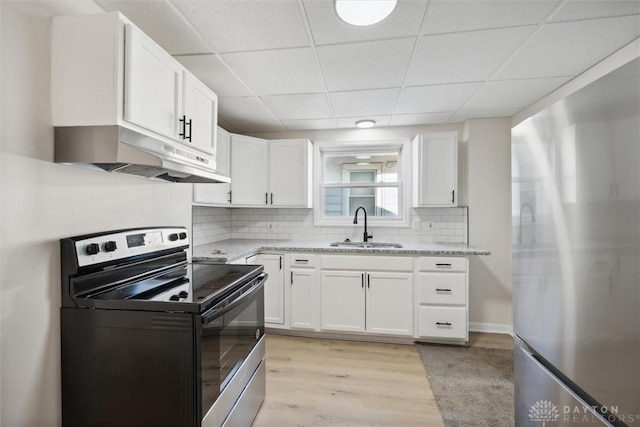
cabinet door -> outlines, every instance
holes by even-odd
[[[269,276],[265,284],[265,323],[284,324],[284,290],[283,261],[283,255],[275,254],[259,254],[256,258],[256,263],[264,265],[264,270]]]
[[[302,139],[294,140],[275,140],[269,141],[269,204],[275,206],[304,207],[312,208],[311,197],[311,159],[312,153],[310,140]]]
[[[413,207],[430,206],[457,206],[457,135],[454,131],[419,135],[413,141]]]
[[[367,296],[366,309],[366,331],[371,333],[401,335],[413,335],[413,275],[409,273],[366,273]]]
[[[209,184],[194,184],[193,203],[198,204],[222,206],[229,206],[231,197],[229,183]],[[217,129],[217,173],[221,175],[229,176],[230,151],[230,134],[219,126]]]
[[[162,135],[179,141],[179,119],[181,115],[182,83],[183,67],[170,55],[138,29],[130,25],[126,25],[126,75],[125,119],[130,122]]]
[[[187,126],[187,135],[191,137],[190,143],[195,144],[200,147],[204,147],[208,151],[215,153],[216,147],[216,138],[217,118],[218,102],[217,95],[213,92],[205,85],[185,70],[184,75],[184,93],[183,97],[184,103],[184,114],[190,126]]]
[[[236,134],[231,134],[231,180],[232,202],[233,206],[265,206],[267,198],[268,178],[267,170],[268,166],[268,141]]]
[[[316,314],[317,299],[315,293],[316,285],[315,281],[316,273],[316,269],[300,268],[291,268],[290,273],[290,328],[313,330],[317,327]]]
[[[321,329],[327,331],[365,332],[365,298],[364,273],[345,271],[321,271]]]

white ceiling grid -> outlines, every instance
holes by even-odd
[[[140,27],[218,94],[220,123],[235,132],[346,128],[354,127],[356,120],[367,118],[375,120],[379,126],[394,126],[459,122],[472,117],[509,117],[546,95],[640,36],[640,1],[594,0],[401,0],[390,17],[371,27],[355,27],[338,20],[330,0],[97,0],[106,11],[119,10]]]

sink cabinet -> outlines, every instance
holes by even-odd
[[[413,261],[410,257],[351,256],[322,255],[321,260],[321,276],[320,280],[321,300],[320,329],[324,331],[355,332],[375,334],[412,336],[413,332],[413,274],[411,273]]]

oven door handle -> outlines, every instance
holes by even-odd
[[[205,312],[201,315],[202,323],[207,324],[242,304],[246,300],[257,293],[263,287],[269,275],[263,274],[254,280],[254,284],[247,290],[229,304],[223,307],[215,306]]]

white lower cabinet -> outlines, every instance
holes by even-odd
[[[311,254],[289,254],[289,286],[290,290],[289,297],[289,324],[291,329],[316,330],[318,326],[318,296],[317,271],[315,268],[315,255]]]
[[[416,337],[468,341],[468,286],[467,259],[458,257],[422,257],[417,260],[416,287]]]
[[[468,261],[466,257],[419,257],[351,254],[343,255],[304,253],[272,254],[264,253],[247,259],[247,263],[262,264],[269,277],[265,286],[265,322],[267,327],[309,333],[341,333],[377,336],[421,339],[461,343],[468,340]]]
[[[408,335],[413,335],[413,273],[393,273],[379,272],[377,273],[367,273],[366,331],[379,334]]]
[[[283,261],[284,255],[280,254],[258,254],[254,263],[263,265],[265,273],[269,276],[265,284],[264,292],[265,298],[264,308],[265,316],[265,324],[284,325],[285,316],[284,309],[285,305],[284,300],[284,280]]]
[[[374,265],[381,269],[411,271],[412,258],[361,256],[336,256],[328,255],[322,257],[322,267],[320,283],[321,330],[343,332],[364,332],[373,334],[402,335],[413,335],[413,274],[409,272],[395,271],[371,271]],[[359,270],[347,271],[359,267],[368,267],[367,271]],[[331,267],[337,270],[328,270],[323,267]]]
[[[365,302],[364,273],[347,271],[321,271],[321,329],[326,331],[365,332]]]

